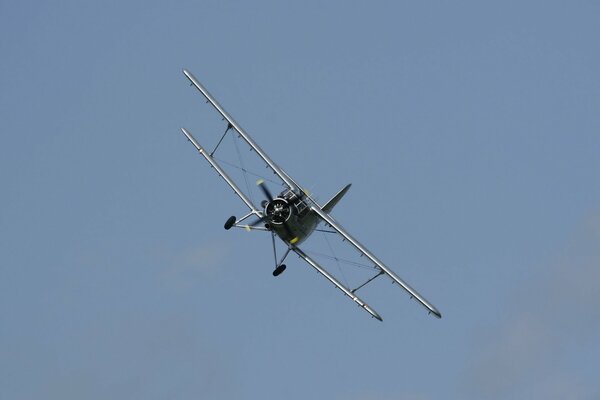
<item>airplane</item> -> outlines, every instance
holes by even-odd
[[[356,295],[356,291],[368,284],[378,277],[384,275],[400,286],[432,315],[441,319],[440,311],[410,286],[344,229],[330,214],[335,206],[349,190],[350,183],[323,205],[319,205],[305,190],[268,156],[249,135],[227,112],[197,79],[187,70],[183,68],[183,73],[191,83],[217,111],[227,123],[227,127],[216,148],[210,154],[203,148],[186,128],[181,128],[181,131],[218,174],[230,187],[248,208],[250,212],[238,219],[233,215],[225,221],[224,228],[228,230],[233,227],[244,228],[248,230],[265,230],[271,232],[276,265],[272,275],[277,276],[287,268],[284,262],[290,252],[295,253],[374,318],[382,322],[382,317],[372,308]],[[355,289],[350,289],[341,283],[303,250],[298,246],[316,231],[320,222],[325,224],[374,264],[377,274]],[[282,182],[285,189],[275,197],[262,179],[257,183],[265,198],[258,208],[221,167],[213,155],[229,130],[235,131],[250,147],[266,165]],[[275,236],[283,241],[287,248],[282,257],[278,259],[275,250]],[[243,222],[253,217],[257,219],[249,224]]]

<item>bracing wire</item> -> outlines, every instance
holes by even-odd
[[[236,135],[231,135],[233,139],[234,145],[235,148],[237,153],[244,179],[250,199],[253,203],[254,201],[248,180],[247,174],[239,148],[237,141]]]
[[[264,176],[245,169],[237,165],[216,157],[212,157],[216,160],[224,164],[248,174],[265,180],[276,185],[281,185],[281,182],[278,182],[272,179],[265,177]]]
[[[318,256],[336,261],[353,266],[359,268],[377,271],[378,269],[374,266],[353,261],[333,256],[327,254],[314,251],[305,250],[305,252],[313,255]]]
[[[346,286],[350,286],[349,285],[347,278],[342,269],[340,265],[340,261],[338,257],[336,257],[335,253],[328,239],[326,234],[323,232],[321,233],[326,242],[333,257],[336,262],[337,267],[341,274],[343,279]]]
[[[333,247],[331,247],[331,243],[329,243],[329,239],[327,239],[327,235],[323,232],[321,232],[321,235],[323,235],[323,238],[327,244],[327,247],[329,247],[329,250],[335,261],[335,264],[338,268],[346,286],[351,286],[348,282],[348,278],[346,278],[346,274],[344,274],[344,270],[342,270],[342,268],[340,264],[340,259],[336,257],[334,250],[333,252]]]

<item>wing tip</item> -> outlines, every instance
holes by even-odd
[[[373,309],[368,305],[365,302],[365,304],[361,306],[374,318],[381,322],[383,322],[383,320],[381,316]]]

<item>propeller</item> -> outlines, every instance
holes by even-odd
[[[283,218],[281,224],[289,237],[293,237],[289,242],[293,244],[298,241],[298,237],[294,235],[294,234],[287,223],[287,219],[282,214],[284,211],[283,206],[288,204],[283,200],[279,200],[275,199],[270,191],[266,185],[263,179],[257,180],[257,184],[265,196],[268,201],[265,208],[265,215],[250,224],[249,223],[249,227],[253,227],[260,224],[264,222],[272,222],[276,218]],[[271,205],[272,207],[271,213],[266,212]],[[274,202],[280,201],[283,204],[274,204]]]
[[[261,179],[257,181],[257,184],[262,191],[269,202],[272,202],[274,198],[269,190],[266,185],[264,179]]]

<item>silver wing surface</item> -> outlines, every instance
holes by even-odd
[[[240,136],[259,156],[267,165],[290,189],[294,189],[298,191],[302,191],[301,187],[264,152],[245,131],[227,112],[208,91],[190,72],[183,68],[184,75],[190,80],[191,84],[199,90],[207,100],[222,116],[228,123],[230,127],[236,131]]]
[[[365,256],[379,268],[383,272],[410,294],[411,298],[415,299],[422,305],[432,314],[438,318],[441,318],[441,314],[437,308],[428,301],[399,277],[393,271],[377,258],[365,247],[344,230],[344,228],[338,223],[327,213],[323,211],[319,205],[313,202],[311,209],[316,214],[325,222],[346,240],[356,248],[359,252]]]
[[[182,131],[187,138],[194,146],[198,151],[210,164],[247,206],[250,210],[250,213],[260,217],[262,216],[262,211],[259,210],[220,166],[213,158],[210,154],[208,154],[205,150],[196,140],[188,130],[184,128],[181,128]],[[248,218],[247,216],[242,219]]]
[[[334,277],[298,247],[292,245],[290,248],[301,258],[332,283],[346,295],[352,299],[356,303],[366,311],[373,317],[380,321],[384,321],[378,313],[362,300],[351,290],[346,287],[342,284]]]

